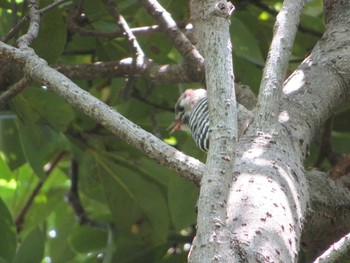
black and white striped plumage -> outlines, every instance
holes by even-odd
[[[179,130],[191,130],[192,136],[196,144],[200,149],[204,151],[208,151],[209,147],[209,116],[207,98],[207,94],[206,90],[202,89],[188,89],[181,95],[177,102],[175,106],[175,122],[173,123],[171,132]]]
[[[209,147],[209,114],[207,98],[207,93],[205,89],[187,89],[179,98],[175,106],[175,120],[171,127],[172,128],[171,133],[178,130],[190,130],[197,146],[204,151],[208,151]],[[253,120],[254,116],[253,112],[248,111],[245,107],[237,103],[238,137],[242,136],[245,131]]]
[[[209,147],[209,113],[208,108],[207,97],[205,97],[198,101],[194,106],[190,115],[189,124],[189,126],[191,130],[192,136],[195,141],[196,145],[203,151],[208,151]]]

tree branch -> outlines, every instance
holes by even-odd
[[[238,142],[236,164],[233,173],[234,177],[227,202],[227,215],[226,224],[231,238],[220,240],[224,243],[229,243],[231,249],[223,251],[218,261],[241,262],[296,262],[301,240],[301,235],[309,201],[309,189],[303,168],[303,161],[309,151],[312,140],[327,119],[346,99],[350,93],[350,67],[350,55],[347,49],[350,32],[344,28],[344,20],[350,16],[349,1],[333,2],[336,6],[340,6],[343,11],[343,24],[337,24],[342,19],[332,18],[333,24],[329,24],[322,40],[316,45],[311,54],[289,78],[285,83],[278,102],[278,107],[273,107],[277,117],[261,118],[262,125],[251,124],[247,131]],[[260,127],[266,127],[265,132],[261,131]],[[216,238],[214,231],[211,237]],[[332,87],[331,95],[328,87]],[[258,108],[257,116],[261,113]]]
[[[339,262],[343,257],[349,253],[350,247],[350,234],[347,234],[347,235],[343,237],[338,241],[335,243],[319,257],[313,262],[315,263],[330,263]]]
[[[127,58],[122,60],[113,62],[97,62],[89,64],[58,65],[52,65],[52,67],[71,79],[78,80],[91,80],[105,78],[114,78],[121,77],[132,74],[144,77],[154,84],[165,83],[191,83],[196,81],[185,72],[185,66],[182,64],[160,65],[150,61],[143,66],[145,67],[135,70],[132,65],[132,58]],[[237,99],[237,101],[250,110],[256,106],[256,97],[249,87],[241,84],[235,83]],[[197,73],[203,77],[204,77],[204,70]]]
[[[12,86],[6,91],[0,95],[0,109],[4,107],[10,100],[16,96],[26,88],[31,83],[31,79],[27,78],[28,77],[24,77],[21,79],[16,83]]]
[[[204,170],[204,165],[196,159],[186,155],[163,142],[153,135],[145,131],[96,98],[80,88],[68,78],[50,67],[38,57],[29,51],[22,51],[6,44],[0,42],[0,58],[11,60],[23,65],[24,74],[27,75],[40,85],[48,87],[53,92],[67,100],[67,102],[95,120],[114,134],[133,146],[159,162],[166,167],[177,172],[182,176],[194,182],[198,185],[202,174]]]
[[[107,6],[107,8],[122,32],[124,32],[124,36],[128,43],[132,56],[132,67],[134,72],[139,68],[143,68],[149,62],[145,55],[142,49],[124,18],[119,12],[116,7],[116,2],[113,0],[104,0]],[[129,74],[126,80],[126,84],[121,93],[121,97],[124,99],[128,99],[133,92],[135,82],[135,78],[134,74]]]
[[[226,227],[226,206],[229,187],[233,176],[232,171],[235,163],[236,145],[238,132],[237,111],[232,60],[232,48],[229,31],[230,19],[234,7],[230,2],[214,1],[201,1],[190,1],[191,16],[193,24],[193,36],[196,43],[201,43],[197,47],[205,59],[205,69],[210,125],[209,139],[210,143],[205,172],[202,179],[198,203],[197,232],[189,256],[189,262],[234,262],[232,258],[223,256],[230,252],[230,243],[221,241],[230,239],[230,234]]]
[[[123,37],[124,32],[120,31],[102,32],[94,30],[83,28],[78,25],[73,21],[69,22],[69,27],[72,32],[75,32],[81,36],[90,36],[98,38],[98,37],[110,39],[121,37]],[[132,33],[136,36],[137,35],[149,35],[149,34],[161,31],[161,30],[159,25],[150,25],[152,26],[147,26],[132,28],[130,29]],[[177,26],[180,28],[184,28],[186,23],[182,22],[177,22]]]
[[[141,47],[137,41],[135,36],[122,15],[119,12],[116,7],[116,2],[113,0],[104,0],[105,3],[106,1],[107,8],[110,13],[119,27],[127,41],[132,55],[133,61],[133,66],[137,68],[138,67],[142,67],[144,66],[146,57]]]
[[[71,186],[69,190],[66,195],[67,201],[69,203],[73,210],[75,214],[79,224],[84,225],[89,225],[93,227],[101,228],[106,229],[108,228],[108,224],[91,219],[87,214],[81,202],[79,195],[79,190],[78,186],[79,182],[78,173],[78,165],[76,161],[72,160],[71,162],[70,171]]]
[[[30,18],[30,14],[27,14],[11,29],[9,33],[1,38],[1,41],[6,43],[8,41],[16,35],[19,31],[25,24]],[[62,3],[66,1],[67,0],[56,0],[54,3],[50,4],[43,8],[39,10],[40,15],[42,15],[46,12],[49,11]],[[16,12],[14,12],[14,15],[16,15]]]
[[[45,166],[45,177],[41,178],[36,186],[26,201],[24,205],[21,209],[19,213],[16,217],[15,222],[17,232],[21,232],[23,228],[23,226],[25,222],[25,218],[27,214],[28,211],[32,205],[35,198],[50,175],[53,170],[64,156],[66,152],[60,152],[52,161]]]
[[[72,80],[93,80],[100,79],[124,77],[131,74],[144,77],[154,84],[165,83],[191,83],[196,81],[190,75],[185,72],[185,68],[183,64],[160,65],[150,61],[142,68],[135,70],[132,65],[132,58],[127,58],[119,61],[97,62],[89,64],[78,64],[56,65],[51,66]],[[12,83],[17,82],[23,75],[23,73],[18,65],[8,62],[0,61],[0,90],[5,88]],[[236,89],[237,101],[250,110],[254,108],[256,104],[256,97],[255,95],[248,86],[236,83],[235,85]],[[204,71],[197,73],[203,77],[204,77]]]
[[[138,0],[146,9],[151,16],[156,20],[163,32],[165,32],[175,47],[184,58],[185,60],[186,71],[188,75],[198,76],[198,74],[202,69],[204,65],[204,60],[203,58],[196,48],[185,35],[181,31],[177,26],[175,21],[172,19],[170,14],[155,0]]]
[[[37,0],[29,0],[29,22],[30,20],[29,27],[27,33],[22,36],[17,40],[17,44],[19,48],[24,49],[22,48],[27,48],[38,35],[39,31],[40,17],[40,12],[38,11],[38,7]]]
[[[279,104],[282,94],[282,86],[285,79],[291,53],[298,26],[305,2],[305,0],[285,0],[282,9],[276,18],[276,22],[274,26],[274,34],[263,73],[262,79],[259,91],[258,105],[259,109],[259,115],[257,118],[257,124],[260,125],[264,122],[268,127],[276,120],[279,109]]]

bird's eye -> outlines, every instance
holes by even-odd
[[[184,110],[184,106],[182,105],[176,105],[176,110],[175,108],[176,112],[183,112]]]

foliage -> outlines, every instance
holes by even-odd
[[[31,85],[0,112],[0,234],[0,262],[132,262],[186,262],[188,246],[193,237],[196,217],[195,210],[197,189],[193,184],[184,180],[133,149],[119,139],[114,137],[96,123],[75,110],[66,102],[43,87]],[[135,84],[138,96],[123,97],[126,87],[123,79],[76,80],[77,84],[111,106],[146,130],[156,134],[179,149],[203,161],[206,156],[196,148],[189,134],[181,132],[174,137],[169,135],[167,129],[173,118],[172,108],[181,90],[187,88],[186,84],[153,84],[140,77]],[[69,15],[77,1],[68,1],[44,14],[41,25],[39,37],[33,43],[34,50],[50,64],[72,64],[119,60],[130,56],[129,47],[123,38],[110,39],[92,36],[82,36],[68,28]],[[237,2],[231,30],[234,49],[235,76],[237,81],[248,85],[257,93],[266,54],[271,40],[275,13],[281,6],[281,1],[265,0],[258,5],[251,1]],[[306,8],[294,47],[290,68],[291,72],[301,62],[320,37],[324,27],[321,0],[311,0]],[[180,63],[181,57],[164,34],[159,32],[136,36],[147,56],[160,64]],[[82,22],[82,27],[104,32],[116,31],[117,27],[102,1],[85,1],[84,8],[86,20]],[[99,227],[93,227],[88,224],[80,225],[73,210],[65,200],[65,195],[69,189],[72,163],[77,164],[78,170],[80,200],[89,218],[100,223]],[[14,15],[12,0],[0,1],[0,36],[6,35],[18,20],[27,14],[26,2],[17,1]],[[118,1],[118,9],[132,27],[149,26],[155,22],[136,1]],[[340,151],[348,150],[349,125],[345,108],[335,119],[334,148]],[[161,3],[178,22],[189,19],[188,1],[162,0]],[[23,209],[31,196],[35,197],[28,210],[23,213]],[[315,159],[317,151],[313,149],[310,161]],[[53,1],[41,1],[41,8]],[[35,189],[42,184],[39,193],[35,194]],[[26,216],[22,226],[21,216]]]

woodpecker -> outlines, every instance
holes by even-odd
[[[170,127],[172,133],[179,130],[190,130],[193,138],[197,146],[203,151],[207,152],[209,148],[209,114],[207,96],[207,91],[204,89],[187,89],[179,98],[175,106],[175,120]],[[253,118],[253,114],[247,110],[244,106],[238,104],[238,123],[239,129],[238,133],[240,137],[244,132],[251,122]]]
[[[175,106],[175,120],[170,127],[172,133],[178,130],[190,130],[193,138],[197,146],[203,151],[208,151],[209,147],[209,116],[207,98],[207,91],[204,89],[187,89],[179,98]]]

